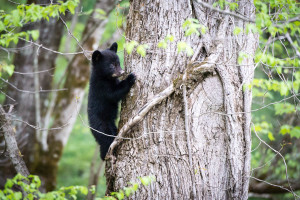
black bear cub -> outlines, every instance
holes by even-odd
[[[122,75],[123,71],[120,66],[118,55],[116,53],[118,48],[117,43],[113,43],[110,48],[102,51],[97,50],[93,52],[92,57],[92,67],[90,81],[90,85],[88,99],[88,117],[91,130],[96,140],[100,146],[101,155],[101,159],[104,160],[110,146],[114,139],[114,137],[107,136],[105,135],[110,135],[117,136],[117,129],[115,122],[117,116],[118,110],[118,104],[121,99],[125,97],[134,83],[136,78],[133,73],[129,74],[125,80],[119,81],[118,77]]]

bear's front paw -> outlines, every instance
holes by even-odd
[[[127,78],[127,80],[129,84],[133,85],[136,79],[136,75],[134,73],[130,73]]]

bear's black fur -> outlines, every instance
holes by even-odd
[[[90,81],[90,85],[88,99],[88,117],[91,130],[96,140],[100,144],[101,159],[104,160],[110,146],[114,139],[114,137],[105,136],[110,135],[117,136],[117,129],[115,122],[117,116],[118,110],[118,104],[121,99],[127,94],[134,83],[136,78],[133,73],[129,74],[125,80],[121,81],[118,80],[118,77],[122,75],[123,71],[120,66],[119,58],[116,53],[117,51],[117,43],[113,43],[110,48],[102,51],[101,52],[97,50],[93,52],[92,57],[92,67]],[[96,131],[100,131],[100,133]],[[105,133],[106,135],[102,134]]]

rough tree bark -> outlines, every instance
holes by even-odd
[[[28,176],[29,174],[29,172],[27,168],[17,145],[17,142],[15,138],[15,131],[11,125],[11,122],[9,116],[5,112],[1,104],[0,107],[0,120],[2,125],[1,130],[3,133],[5,139],[6,147],[7,150],[11,161],[14,167],[16,172],[19,173],[24,176]]]
[[[186,76],[186,80],[179,83],[183,87],[176,87],[174,92],[151,110],[141,121],[131,128],[125,136],[135,138],[143,135],[142,139],[123,140],[108,161],[106,167],[106,174],[108,186],[107,192],[116,191],[126,186],[129,181],[136,181],[138,176],[143,176],[152,174],[156,176],[156,182],[147,188],[140,189],[131,199],[247,199],[250,169],[250,150],[251,145],[250,126],[251,90],[243,89],[243,85],[250,82],[253,78],[254,66],[253,58],[257,43],[257,37],[252,33],[235,36],[232,31],[237,26],[245,29],[247,22],[228,14],[222,14],[194,1],[179,0],[175,1],[164,1],[150,0],[146,1],[132,0],[128,17],[126,35],[127,40],[134,40],[142,44],[148,44],[147,56],[143,57],[135,53],[125,56],[125,66],[127,72],[135,72],[137,76],[137,83],[123,102],[119,127],[123,127],[129,119],[139,114],[145,104],[151,100],[154,96],[173,84],[178,86],[178,81]],[[205,34],[186,37],[182,28],[182,23],[188,18],[197,18],[200,23],[208,28]],[[254,20],[255,10],[253,1],[239,2],[238,13],[250,19]],[[188,57],[184,54],[176,52],[176,45],[177,41],[186,41],[195,51],[194,57]],[[157,43],[165,38],[169,33],[175,37],[175,42],[169,43],[167,49],[163,50],[157,47]],[[248,54],[241,64],[237,64],[238,56],[241,51]],[[200,75],[193,74],[197,68],[202,70]],[[189,66],[195,66],[193,70],[185,71]],[[217,1],[209,1],[210,6]]]

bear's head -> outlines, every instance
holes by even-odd
[[[101,51],[97,50],[93,52],[92,56],[92,60],[93,70],[98,74],[96,75],[104,77],[109,78],[116,78],[121,76],[124,72],[120,66],[120,62],[117,53],[116,55],[118,46],[116,42],[111,45],[111,47],[105,50]]]

